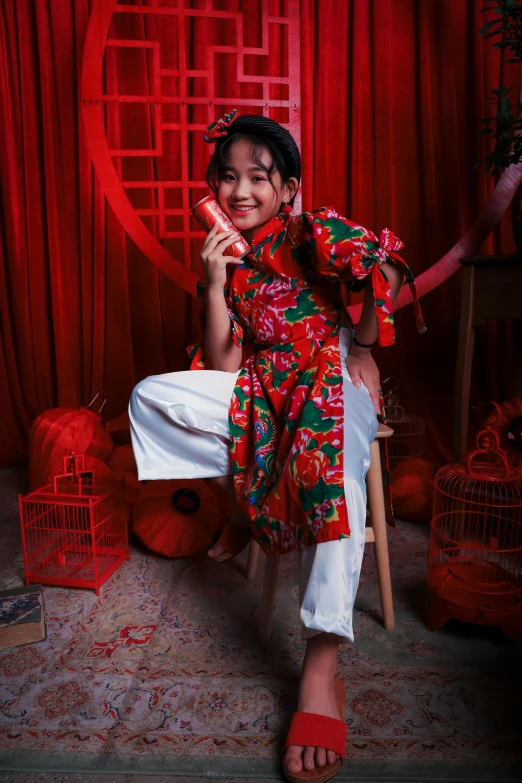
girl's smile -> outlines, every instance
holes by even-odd
[[[233,143],[228,151],[227,166],[218,187],[218,199],[221,207],[230,218],[247,241],[251,243],[255,233],[278,213],[283,200],[290,200],[294,191],[286,185],[283,186],[282,178],[277,170],[272,172],[272,181],[270,181],[269,172],[272,166],[272,159],[268,150],[264,149],[256,162],[253,157],[254,145],[244,138]]]
[[[257,207],[253,206],[249,206],[231,205],[231,208],[235,211],[240,213],[241,214],[246,214],[250,212]]]

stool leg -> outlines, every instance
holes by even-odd
[[[394,630],[394,615],[387,536],[385,505],[382,478],[379,442],[375,439],[370,445],[370,465],[367,476],[368,498],[371,524],[374,532],[377,569],[384,627],[388,630]]]
[[[270,640],[272,626],[277,585],[280,561],[279,555],[266,556],[262,598],[261,602],[259,620],[259,632],[261,640],[267,642]]]
[[[455,385],[453,456],[455,461],[462,461],[467,447],[467,441],[472,364],[475,334],[473,321],[474,307],[474,266],[465,264],[462,268],[461,275],[462,289]]]
[[[254,579],[257,571],[260,547],[256,541],[252,540],[250,543],[249,548],[247,565],[246,574],[247,579],[251,581]]]

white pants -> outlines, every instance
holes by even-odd
[[[129,408],[132,442],[140,480],[217,477],[232,474],[229,445],[228,412],[238,373],[202,370],[169,373],[146,378],[136,386],[132,393]],[[333,633],[353,641],[352,615],[364,550],[366,515],[366,475],[369,465],[369,444],[375,437],[378,424],[374,407],[366,387],[354,387],[344,361],[351,345],[354,330],[341,328],[340,344],[344,399],[344,486],[351,534],[349,538],[327,542],[309,547],[299,553],[299,600],[304,640],[320,632]]]

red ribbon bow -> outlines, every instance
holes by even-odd
[[[374,264],[372,271],[372,278],[373,288],[376,305],[380,345],[390,345],[395,341],[393,309],[390,286],[386,277],[379,264]],[[426,330],[416,290],[415,279],[410,269],[404,260],[396,252],[404,247],[404,242],[386,227],[380,234],[379,243],[379,248],[391,257],[404,275],[410,287],[412,294],[417,330],[422,333]]]
[[[380,235],[379,242],[379,246],[386,252],[395,252],[403,248],[404,244],[399,237],[394,234],[390,229],[384,228]]]

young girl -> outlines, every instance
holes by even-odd
[[[396,252],[403,244],[386,228],[379,238],[327,207],[297,216],[290,215],[300,180],[300,154],[293,138],[282,126],[266,117],[233,113],[209,127],[208,141],[217,143],[206,177],[222,208],[252,248],[243,261],[222,254],[238,237],[234,232],[208,232],[201,254],[205,276],[198,289],[206,310],[204,349],[193,346],[191,371],[149,377],[135,387],[129,404],[132,440],[141,480],[211,477],[235,494],[236,508],[209,557],[221,562],[243,550],[252,535],[268,555],[299,550],[299,604],[306,650],[301,677],[297,712],[293,717],[284,752],[284,771],[288,780],[326,781],[337,773],[345,753],[344,686],[335,677],[338,644],[353,640],[352,615],[365,542],[366,502],[365,476],[369,465],[369,445],[376,433],[381,394],[378,371],[370,352],[374,341],[386,346],[394,341],[392,303],[406,275],[413,286],[411,272]],[[366,287],[362,315],[355,332],[345,309],[347,291]]]

